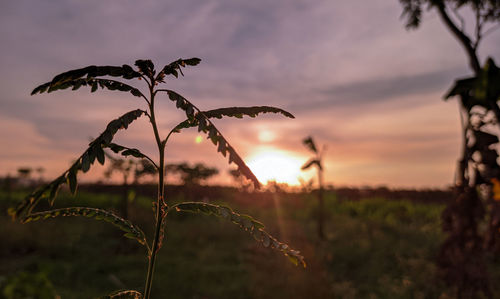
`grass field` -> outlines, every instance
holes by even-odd
[[[326,203],[328,217],[326,226],[327,240],[322,242],[316,236],[314,216],[316,201],[312,194],[295,194],[277,193],[262,199],[259,195],[245,196],[246,200],[233,200],[243,197],[235,190],[221,198],[209,202],[229,205],[236,211],[251,215],[265,224],[269,232],[302,252],[308,264],[307,268],[294,267],[281,253],[261,247],[251,236],[230,222],[204,215],[174,214],[167,221],[167,236],[158,259],[153,290],[153,298],[441,298],[448,298],[449,291],[437,279],[437,270],[434,265],[435,256],[443,238],[440,228],[440,214],[444,206],[440,204],[427,204],[371,198],[358,201],[339,201],[332,192],[327,194]],[[123,238],[118,230],[106,223],[88,219],[62,218],[22,225],[11,221],[6,215],[5,209],[23,195],[15,192],[10,200],[1,193],[0,206],[2,213],[0,220],[0,285],[23,273],[46,277],[61,298],[95,298],[123,288],[142,290],[147,264],[144,250],[132,240]],[[118,206],[119,196],[110,194],[98,195],[84,192],[73,198],[63,193],[58,201],[60,205],[97,206],[111,208]],[[139,196],[131,207],[130,218],[151,235],[151,200]],[[496,274],[499,267],[492,264],[492,268]],[[179,201],[183,198],[175,198],[171,201]]]

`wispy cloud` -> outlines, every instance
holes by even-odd
[[[400,17],[401,9],[396,1],[379,0],[360,2],[345,0],[339,1],[275,0],[236,1],[232,0],[138,1],[17,0],[0,3],[0,40],[2,44],[0,55],[0,102],[1,136],[8,136],[13,149],[4,148],[0,154],[0,174],[15,171],[16,166],[45,157],[64,157],[65,161],[48,160],[46,168],[53,174],[67,165],[67,160],[85,147],[88,138],[97,135],[110,119],[143,104],[113,91],[93,95],[87,91],[65,92],[29,97],[30,90],[59,72],[92,64],[131,64],[137,58],[151,58],[160,65],[181,57],[201,56],[202,64],[186,71],[186,78],[168,81],[169,86],[191,99],[203,109],[239,105],[275,105],[288,109],[298,117],[294,120],[267,117],[253,119],[220,121],[221,129],[244,155],[251,155],[252,148],[263,142],[257,137],[261,130],[273,131],[277,137],[267,143],[306,156],[299,140],[312,133],[330,148],[327,160],[330,180],[345,183],[381,183],[411,186],[442,186],[449,182],[458,142],[456,108],[453,103],[442,103],[441,97],[454,78],[468,74],[467,65],[461,48],[432,14],[427,14],[422,28],[413,32],[405,31]],[[209,143],[193,146],[195,131],[175,137],[169,148],[170,161],[204,159],[210,164],[225,168],[225,160],[217,154]],[[182,119],[182,113],[177,112],[166,98],[160,98],[160,126],[163,132]],[[150,131],[147,122],[139,122],[131,128],[128,136],[119,135],[120,141],[129,144],[145,141]],[[493,33],[481,49],[482,57],[492,53],[500,60],[500,36]],[[146,142],[144,150],[154,155],[154,144]]]

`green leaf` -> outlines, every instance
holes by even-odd
[[[51,82],[49,82],[44,84],[43,84],[35,88],[31,93],[31,95],[33,95],[37,93],[43,93],[47,91],[51,84]]]
[[[207,130],[207,123],[206,119],[215,118],[221,119],[223,116],[229,117],[233,117],[242,118],[243,115],[254,117],[261,113],[279,113],[284,115],[290,118],[295,118],[292,114],[282,109],[277,108],[268,106],[255,106],[251,107],[230,107],[211,110],[198,112],[199,113],[193,114],[192,112],[188,113],[189,117],[184,121],[180,123],[176,126],[177,130],[194,127],[199,127],[199,132]],[[172,101],[179,101],[180,99],[185,100],[182,96],[170,90],[169,96]]]
[[[47,197],[52,205],[58,188],[54,189],[54,184],[60,185],[66,182],[69,186],[72,193],[75,194],[77,189],[77,172],[80,168],[82,171],[89,170],[95,159],[90,158],[94,152],[98,160],[102,165],[105,159],[104,156],[103,147],[107,147],[119,129],[126,128],[131,123],[139,117],[143,115],[145,111],[138,109],[126,113],[120,117],[110,122],[104,132],[97,138],[89,144],[89,147],[75,163],[59,177],[50,183],[37,189],[26,197],[24,199],[17,207],[9,210],[9,215],[14,219],[18,218],[33,209],[41,199]],[[44,195],[51,190],[56,190],[49,193],[55,196],[48,195]],[[132,152],[136,155],[139,155],[138,149],[137,152]],[[87,170],[87,163],[89,164]]]
[[[47,186],[50,186],[50,192],[48,200],[50,205],[51,206],[52,206],[55,199],[57,197],[58,191],[61,185],[65,183],[66,179],[64,175],[63,175],[59,177]]]
[[[127,112],[127,113],[118,118],[111,121],[107,126],[105,131],[98,137],[90,143],[90,147],[95,145],[98,144],[105,146],[111,143],[111,141],[118,130],[122,129],[126,129],[131,123],[141,116],[146,113],[145,111],[138,109]]]
[[[225,157],[229,152],[229,163],[234,163],[238,166],[237,170],[245,177],[251,181],[256,188],[260,188],[260,183],[257,178],[239,155],[218,130],[209,120],[209,118],[221,118],[224,116],[236,117],[244,115],[248,115],[254,117],[260,113],[280,113],[293,119],[293,115],[286,111],[278,108],[266,106],[244,107],[234,107],[224,108],[207,111],[202,112],[181,95],[172,90],[162,89],[161,91],[167,92],[170,100],[176,103],[176,106],[186,111],[187,120],[180,123],[172,130],[179,133],[180,129],[198,126],[198,131],[207,133],[208,137],[217,148],[218,151]]]
[[[76,194],[77,186],[77,173],[76,175],[77,170],[75,168],[71,168],[68,173],[67,180],[71,192],[74,196]]]
[[[53,85],[60,84],[65,82],[83,78],[83,77],[87,76],[87,78],[107,76],[117,77],[121,77],[125,79],[130,79],[140,77],[140,74],[127,65],[119,66],[97,66],[93,65],[86,67],[82,68],[68,71],[60,74],[54,77],[50,83]]]
[[[152,78],[154,75],[155,71],[153,62],[150,60],[137,60],[135,63],[135,64],[139,69],[140,73],[149,77],[150,78]]]
[[[97,91],[98,87],[98,82],[94,80],[94,82],[92,84],[91,91],[92,93],[96,91]]]
[[[181,67],[185,67],[186,65],[193,66],[194,66],[200,63],[201,59],[197,58],[192,58],[188,59],[179,59],[165,66],[164,67],[157,77],[156,80],[162,82],[165,75],[172,75],[176,77],[177,79],[178,75],[178,71],[183,75],[182,70],[181,72]]]
[[[140,292],[133,290],[119,290],[121,291],[117,291],[111,294],[100,298],[101,299],[140,299],[142,298],[142,294]]]
[[[105,146],[109,148],[115,153],[126,157],[128,156],[132,156],[136,158],[143,159],[147,159],[151,161],[151,160],[147,155],[143,154],[140,150],[133,148],[129,148],[113,143],[109,144]]]
[[[103,150],[102,147],[96,147],[96,155],[98,162],[102,165],[104,165],[105,161],[105,155]]]
[[[268,106],[254,106],[250,107],[230,107],[222,108],[206,111],[200,112],[208,118],[216,118],[220,119],[225,116],[230,117],[234,117],[241,118],[244,114],[251,117],[255,117],[259,114],[264,113],[279,113],[287,117],[292,118],[296,118],[292,114],[282,109],[274,107]]]
[[[144,97],[140,90],[122,82],[117,81],[113,80],[101,79],[93,79],[98,82],[102,88],[105,88],[109,90],[116,90],[126,92],[130,92],[133,96],[140,97]]]
[[[303,267],[307,267],[303,257],[299,251],[291,249],[288,245],[279,241],[264,230],[264,226],[261,222],[257,221],[250,216],[238,214],[228,207],[199,202],[186,202],[184,203],[177,204],[169,208],[168,212],[175,211],[180,212],[203,213],[209,215],[213,215],[231,221],[237,225],[242,229],[248,232],[258,241],[263,244],[264,247],[269,247],[281,251],[284,255],[288,257],[290,261],[296,265],[300,263]]]
[[[58,185],[53,185],[51,188],[49,198],[49,202],[50,206],[52,206],[54,202],[56,197],[57,197],[58,191],[60,187],[59,183]]]
[[[31,94],[32,95],[39,93],[47,92],[48,93],[69,88],[72,88],[72,90],[76,90],[83,86],[87,86],[91,87],[91,92],[95,92],[99,86],[104,89],[112,90],[112,91],[116,90],[125,92],[129,92],[133,95],[137,97],[144,97],[140,90],[122,82],[114,80],[106,79],[84,78],[77,79],[53,83],[53,82],[46,83],[39,86],[34,89]]]
[[[62,216],[62,217],[69,216],[81,216],[98,220],[102,220],[112,224],[124,232],[128,238],[134,239],[141,244],[146,246],[146,239],[142,230],[128,221],[108,211],[100,209],[83,207],[71,207],[69,208],[65,208],[33,213],[22,218],[22,223],[27,223],[40,220]]]
[[[91,161],[90,160],[89,155],[89,151],[87,151],[83,154],[81,162],[81,168],[84,173],[88,171],[90,168]]]
[[[201,61],[201,59],[197,58],[192,58],[184,60],[184,63],[187,65],[194,66],[198,65]]]

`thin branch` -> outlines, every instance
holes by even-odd
[[[167,136],[163,141],[162,143],[166,144],[168,141],[168,140],[172,133],[176,132],[178,130],[176,129],[179,124],[177,125],[172,129],[170,131]]]
[[[446,11],[446,8],[444,4],[441,4],[436,6],[439,14],[442,20],[448,28],[455,36],[463,46],[469,58],[470,64],[475,74],[479,74],[481,67],[476,53],[474,48],[472,47],[472,43],[469,37],[462,31],[461,31],[451,19]]]
[[[452,10],[453,13],[458,20],[459,20],[461,25],[460,26],[460,30],[463,31],[465,30],[465,21],[463,17],[458,13],[458,8],[456,7],[455,6]]]
[[[149,88],[153,87],[152,86],[151,82],[149,81],[147,77],[142,74],[141,73],[141,78],[145,80],[145,81],[148,85]]]
[[[482,31],[483,22],[481,20],[481,14],[479,9],[477,7],[476,9],[476,20],[475,33],[476,39],[474,43],[473,44],[473,49],[475,50],[477,49],[479,44],[482,37],[481,31]]]

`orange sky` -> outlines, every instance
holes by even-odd
[[[309,135],[328,148],[325,155],[325,182],[336,185],[385,185],[393,187],[444,187],[451,184],[460,144],[460,133],[456,102],[442,102],[442,97],[455,78],[469,76],[464,53],[433,13],[426,13],[421,29],[409,32],[405,30],[398,1],[377,0],[364,2],[342,1],[232,1],[144,1],[139,4],[134,1],[48,1],[5,1],[0,8],[1,69],[0,122],[0,175],[15,174],[19,166],[45,167],[47,179],[64,171],[71,161],[85,150],[90,138],[97,136],[111,119],[138,107],[145,109],[143,103],[130,96],[108,91],[92,94],[86,90],[60,92],[29,97],[32,88],[47,81],[60,72],[93,64],[110,65],[132,64],[137,59],[152,58],[160,67],[178,58],[201,57],[202,64],[185,70],[186,77],[168,80],[168,86],[182,94],[204,110],[227,106],[273,105],[290,111],[296,118],[292,120],[278,115],[266,115],[255,118],[216,120],[221,132],[263,178],[278,176],[280,168],[286,179],[275,177],[279,181],[297,182],[297,174],[306,180],[314,176],[314,171],[300,172],[297,168],[311,156],[300,140]],[[173,137],[167,148],[167,162],[201,162],[220,169],[221,174],[210,182],[229,183],[227,162],[206,139],[197,143],[196,129]],[[156,156],[151,129],[146,120],[142,119],[117,136],[117,141]],[[161,132],[164,136],[183,116],[168,99],[159,99],[158,111]],[[480,51],[483,60],[489,54],[500,60],[500,34],[496,32],[488,36]],[[102,179],[101,168],[96,168],[85,179]],[[259,164],[270,165],[270,170],[256,170]]]

